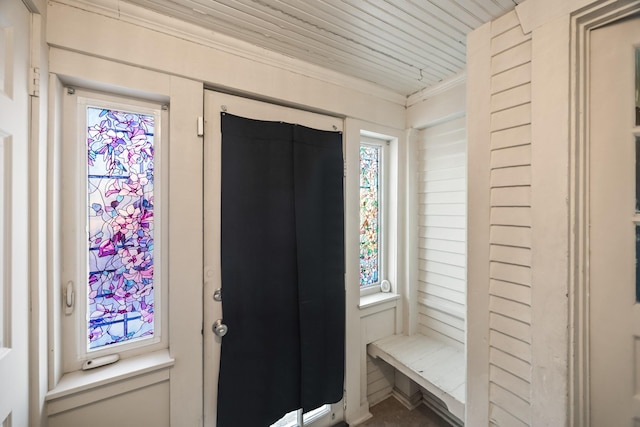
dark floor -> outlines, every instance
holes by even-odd
[[[416,408],[410,411],[392,396],[383,401],[370,408],[370,411],[373,417],[364,423],[359,425],[359,427],[450,427],[450,425],[431,410],[422,404]]]

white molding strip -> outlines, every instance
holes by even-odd
[[[175,364],[175,360],[169,355],[168,349],[164,349],[158,351],[126,359],[123,359],[111,365],[88,371],[76,371],[65,374],[54,388],[47,393],[46,397],[46,401],[51,401],[65,397],[81,393],[111,384],[124,381],[142,375],[170,368]]]
[[[405,105],[406,96],[370,82],[343,74],[265,49],[176,18],[168,16],[119,0],[58,0],[57,3],[77,8],[170,35],[208,47],[267,65],[283,69],[347,88],[354,89],[400,105]]]
[[[445,92],[453,88],[466,82],[466,70],[464,70],[449,78],[443,80],[437,84],[426,88],[408,96],[407,99],[406,106],[409,107],[413,105],[424,101],[437,95]]]
[[[589,94],[587,70],[589,66],[590,31],[598,27],[629,16],[640,11],[640,1],[629,1],[604,0],[596,2],[575,12],[571,17],[570,76],[570,133],[569,138],[571,163],[569,173],[570,177],[569,200],[570,205],[569,230],[576,230],[570,234],[569,249],[569,343],[568,392],[567,425],[571,427],[591,427],[590,412],[590,356],[589,351],[590,321],[589,278],[589,209],[590,175],[588,154],[589,144],[589,127],[588,116],[583,112],[588,111]]]

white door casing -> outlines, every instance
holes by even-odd
[[[0,426],[28,426],[28,361],[29,307],[28,303],[29,277],[28,273],[29,169],[28,144],[29,130],[29,106],[27,82],[30,55],[29,46],[30,13],[20,0],[5,0],[0,3]]]
[[[204,164],[204,312],[204,427],[212,427],[216,426],[217,384],[219,372],[221,339],[212,332],[212,325],[218,319],[224,320],[221,303],[213,299],[214,292],[221,286],[220,243],[221,150],[221,127],[220,112],[224,111],[237,116],[268,121],[278,121],[298,124],[316,129],[335,131],[343,131],[343,119],[327,116],[211,91],[205,91],[204,102],[205,121]],[[335,403],[324,417],[316,419],[311,425],[315,427],[325,427],[333,425],[343,419],[342,402]],[[238,410],[242,410],[249,402],[238,402]]]
[[[590,321],[589,353],[590,363],[590,417],[592,426],[634,426],[640,424],[640,305],[636,300],[636,225],[640,223],[640,215],[635,214],[636,151],[635,142],[640,130],[635,124],[634,104],[635,100],[635,48],[640,46],[640,18],[634,17],[592,31],[590,53],[589,86],[590,96],[589,107],[590,169],[589,299]]]

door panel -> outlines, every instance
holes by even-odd
[[[640,212],[636,212],[636,137],[640,134],[635,122],[635,47],[640,46],[640,19],[635,17],[593,31],[591,41],[590,86],[590,289],[590,355],[591,426],[631,426],[640,424],[640,314],[640,307],[636,293],[636,268],[638,235],[636,229],[640,221]]]
[[[212,332],[212,326],[216,320],[223,319],[222,305],[213,298],[214,292],[221,287],[220,243],[221,150],[220,111],[226,111],[233,115],[260,120],[294,123],[316,129],[336,131],[342,131],[342,120],[330,117],[214,92],[205,91],[205,197],[205,226],[205,243],[204,330],[205,383],[204,387],[205,399],[205,426],[215,426],[217,398],[217,381],[219,374],[221,339]],[[331,425],[342,418],[341,405],[334,405],[336,410],[329,410],[324,417],[317,418],[313,425],[318,426]],[[238,402],[239,411],[245,402]]]
[[[0,70],[0,386],[0,426],[26,426],[28,422],[28,340],[29,326],[28,287],[28,201],[29,197],[28,178],[28,135],[29,103],[27,89],[27,81],[29,62],[29,42],[30,14],[22,2],[18,0],[5,0],[0,3]]]

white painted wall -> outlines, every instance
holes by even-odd
[[[488,226],[489,251],[477,254],[487,256],[488,269],[483,266],[488,284],[483,285],[484,294],[482,300],[470,300],[469,324],[480,316],[487,329],[481,332],[486,341],[470,340],[469,353],[483,345],[482,354],[488,354],[487,367],[469,366],[469,376],[480,370],[489,383],[481,388],[488,391],[488,402],[469,412],[469,418],[481,415],[480,410],[488,412],[489,421],[497,425],[532,425],[531,398],[532,367],[531,332],[532,235],[531,222],[531,35],[525,35],[515,10],[490,23],[478,36],[486,37],[483,64],[470,62],[469,73],[475,72],[475,67],[486,66],[484,84],[489,91],[478,94],[478,99],[489,104],[484,106],[489,112],[487,133],[481,159],[488,160],[489,182],[469,181],[469,193],[481,192],[484,213],[488,211],[488,223],[483,224],[484,237]],[[473,244],[486,248],[486,243],[473,240],[479,230],[471,221],[469,255],[474,257]],[[470,127],[470,156],[481,148],[476,144],[482,140],[474,135]],[[476,119],[476,111],[470,111],[470,121]],[[471,408],[474,408],[473,396],[469,395]],[[478,389],[478,385],[470,384],[470,390]],[[470,277],[474,277],[475,270],[470,267]],[[487,185],[489,189],[477,187]]]
[[[116,1],[96,2],[65,0],[49,3],[46,38],[50,46],[49,54],[52,83],[50,114],[54,121],[60,113],[56,99],[64,95],[61,85],[73,85],[170,103],[171,157],[172,176],[182,169],[189,171],[173,187],[192,187],[194,182],[201,183],[201,168],[192,166],[202,164],[202,143],[195,135],[196,116],[202,115],[202,85],[292,106],[348,118],[354,136],[352,145],[358,147],[361,128],[402,139],[405,116],[404,98],[366,82],[342,76],[232,40],[202,32],[199,28]],[[176,286],[170,291],[169,358],[153,377],[127,374],[119,384],[128,390],[129,408],[138,407],[135,417],[153,417],[155,425],[200,425],[202,413],[202,361],[202,315],[191,308],[202,304],[201,228],[201,207],[189,201],[173,198],[170,216],[185,218],[184,226],[171,230],[170,261],[188,270],[190,274],[169,278]],[[358,308],[357,277],[351,278],[356,292],[347,292],[347,335],[355,340],[357,352],[347,351],[347,420],[367,417],[367,385],[360,382],[366,367],[363,336],[376,337],[397,331],[402,306],[387,307],[381,318],[369,310],[362,314]],[[111,386],[98,387],[90,386],[80,393],[61,394],[58,385],[62,375],[57,347],[60,331],[56,329],[59,303],[54,276],[50,291],[50,348],[53,354],[49,365],[50,393],[49,412],[51,425],[84,425],[88,408],[98,414],[107,414],[111,409],[109,402],[119,398]],[[58,134],[52,130],[52,160],[51,182],[55,185],[57,171],[55,156]],[[361,322],[361,315],[370,316],[375,325],[383,322],[384,328],[366,329],[370,321]],[[168,412],[156,411],[149,401],[167,402]],[[59,206],[54,192],[50,213],[56,215]],[[394,191],[396,205],[405,203],[402,192]],[[405,146],[401,143],[394,154],[403,158]],[[202,189],[196,185],[192,193],[201,194]],[[401,280],[404,274],[401,270],[394,275]],[[402,250],[393,252],[402,261]],[[52,245],[58,244],[54,235]]]
[[[549,425],[580,425],[570,412],[583,380],[570,367],[574,336],[568,332],[577,322],[572,305],[578,297],[571,270],[578,264],[573,253],[572,216],[576,214],[575,146],[576,100],[572,88],[578,70],[572,68],[572,47],[576,43],[573,14],[585,7],[615,9],[616,1],[571,0],[525,0],[514,13],[477,29],[468,38],[467,90],[457,88],[463,98],[466,94],[469,163],[468,230],[468,352],[467,425],[519,425]],[[457,110],[454,96],[445,92],[410,100],[405,112],[405,101],[383,90],[311,67],[227,40],[210,40],[194,27],[152,15],[146,20],[136,20],[136,7],[113,0],[99,5],[73,0],[49,3],[47,17],[41,24],[47,27],[54,87],[58,80],[146,96],[180,96],[184,107],[194,109],[189,87],[208,85],[308,109],[382,124],[397,129],[422,128]],[[38,384],[32,396],[32,420],[37,423],[37,413],[41,410],[43,383],[55,387],[56,364],[43,365],[46,310],[41,305],[32,318],[37,328],[31,342],[41,349],[32,358],[32,381]],[[361,416],[367,410],[366,385],[360,382],[367,361],[358,350],[347,355],[348,418]],[[38,265],[34,272],[39,275],[46,269],[50,286],[57,280],[56,254],[58,234],[54,223],[58,208],[54,191],[47,196],[48,212],[46,230],[42,230],[42,214],[31,222],[48,236],[46,258],[53,263]],[[364,344],[356,293],[347,293],[349,333],[358,349]],[[44,105],[48,106],[50,140],[55,139],[56,101],[41,94],[39,120],[32,123],[44,132]],[[41,207],[42,189],[55,190],[55,144],[49,147],[47,180],[39,179],[37,199]],[[417,273],[408,261],[405,302],[414,301],[412,283]],[[406,310],[392,329],[406,329],[417,310]],[[189,402],[184,409],[197,426],[198,402]],[[194,125],[186,116],[171,125],[185,131]],[[48,287],[49,310],[57,305],[58,290]],[[194,288],[183,297],[192,303],[202,297]],[[515,142],[529,120],[528,141]],[[165,24],[158,31],[148,28],[156,17]],[[140,391],[132,400],[147,403],[149,397]],[[56,324],[50,312],[46,328],[55,332]],[[168,385],[153,387],[162,399]],[[48,335],[48,347],[56,348],[54,333]],[[125,73],[131,79],[124,83],[116,77]],[[45,151],[41,139],[36,150],[42,156]],[[504,244],[518,249],[501,253]],[[189,348],[198,338],[185,337]],[[500,239],[517,237],[516,245]],[[41,283],[32,287],[32,294],[40,292]],[[170,89],[156,90],[158,84],[168,84]],[[408,175],[416,168],[407,160]],[[414,229],[407,218],[408,235]],[[531,72],[522,74],[528,61]],[[41,73],[43,88],[48,79]],[[193,272],[196,283],[201,272]],[[184,326],[174,325],[179,334]],[[504,233],[518,229],[521,234]],[[414,190],[409,182],[407,194]]]
[[[465,325],[466,259],[464,259],[466,234],[465,208],[466,200],[466,153],[465,126],[466,97],[465,72],[434,87],[411,96],[407,100],[406,126],[409,134],[409,152],[406,165],[407,177],[407,194],[413,195],[407,200],[407,294],[404,329],[406,334],[424,333],[447,341],[452,345],[460,347],[464,345]],[[434,198],[458,197],[460,203],[431,203]],[[449,237],[435,239],[426,237],[432,232],[449,234]],[[450,281],[447,274],[442,275],[442,268],[455,270]],[[463,207],[463,218],[458,216],[461,203]],[[458,162],[458,168],[451,169],[451,162]],[[445,250],[443,244],[456,246]],[[440,246],[433,252],[433,244]],[[436,297],[430,290],[440,294]],[[442,173],[449,174],[443,179]],[[434,256],[440,260],[434,262]],[[445,286],[442,280],[450,284]],[[434,284],[434,280],[442,285]]]
[[[466,240],[466,170],[467,166],[465,118],[466,104],[465,73],[412,96],[407,99],[407,116],[408,152],[405,165],[407,187],[406,248],[406,289],[403,295],[403,332],[408,335],[425,334],[458,348],[463,348],[465,340]],[[441,409],[441,404],[434,401],[426,390],[422,390],[396,370],[393,393],[407,404],[412,405],[422,400]],[[458,203],[440,203],[451,197],[456,198]],[[439,239],[428,238],[429,234],[434,232],[440,235]],[[440,290],[438,285],[433,283],[440,283],[445,295]],[[446,276],[452,272],[458,278]]]
[[[407,304],[408,335],[423,334],[441,341],[455,348],[464,349],[466,338],[466,294],[467,290],[466,269],[466,185],[467,156],[466,137],[466,72],[407,98],[407,126],[410,137],[410,153],[407,168],[409,174],[407,191],[414,196],[409,198],[407,221],[412,229],[407,240],[408,250],[408,272],[411,297]],[[403,376],[397,371],[395,385],[401,395],[409,396],[414,392],[412,399],[417,398],[446,418],[451,416],[442,403],[426,390],[411,384],[407,392],[405,381],[398,381]]]
[[[50,45],[80,52],[84,52],[112,60],[195,80],[212,87],[321,112],[361,119],[400,129],[404,127],[404,98],[373,84],[327,71],[235,40],[204,32],[198,27],[115,0],[97,2],[78,0],[64,0],[49,3],[47,40]],[[118,41],[126,42],[125,49]]]
[[[490,38],[491,24],[487,23],[468,36],[467,74],[467,122],[468,158],[474,160],[468,162],[468,187],[467,200],[469,212],[467,226],[467,275],[467,355],[473,355],[467,358],[467,382],[465,407],[466,424],[488,425],[488,382],[489,348],[488,341],[489,321],[488,310],[490,209],[489,205],[490,189],[490,85],[486,83],[491,79],[490,62]]]
[[[392,366],[380,359],[376,359],[368,355],[366,363],[367,368],[366,372],[367,384],[367,399],[370,405],[372,406],[391,396],[395,381],[395,370]]]
[[[57,251],[52,252],[52,269],[60,276],[52,278],[48,292],[51,297],[49,307],[49,383],[46,410],[51,422],[63,425],[86,425],[86,408],[90,407],[99,417],[108,418],[113,409],[108,402],[118,401],[117,395],[126,392],[132,407],[140,408],[134,416],[157,418],[161,412],[170,415],[160,425],[200,425],[202,417],[202,312],[190,308],[202,298],[202,198],[193,195],[202,192],[202,142],[194,130],[194,118],[202,114],[202,103],[192,101],[202,98],[203,83],[60,49],[50,49],[49,56],[51,78],[50,93],[52,122],[57,126],[65,112],[61,110],[61,98],[68,95],[61,85],[73,85],[131,95],[169,103],[172,111],[169,116],[170,140],[167,152],[169,189],[191,188],[192,192],[170,191],[169,216],[175,219],[163,233],[172,244],[168,247],[168,274],[164,276],[169,282],[168,326],[169,348],[162,351],[141,356],[90,372],[63,372],[60,321],[60,285],[62,277]],[[59,181],[61,171],[60,156],[61,134],[54,129],[49,145],[51,152],[50,180],[52,185],[50,212],[54,219],[65,214],[61,203]],[[163,401],[165,395],[172,397],[165,412],[156,411],[154,407],[145,404],[149,399]],[[59,249],[64,229],[53,235],[51,244]],[[52,223],[53,230],[60,224]]]
[[[417,332],[444,341],[463,350],[465,341],[466,301],[466,167],[466,133],[465,118],[461,117],[430,126],[417,132],[416,139],[418,155],[417,188],[418,218],[417,277]]]
[[[587,178],[584,167],[588,122],[584,108],[588,85],[584,74],[589,28],[640,9],[639,2],[526,0],[510,13],[472,32],[468,44],[468,91],[469,171],[469,308],[468,355],[468,391],[467,424],[472,425],[585,425],[588,421],[588,348],[585,343],[588,332],[587,283],[585,279],[588,229],[584,221]]]
[[[490,224],[489,343],[490,347],[489,390],[489,419],[499,425],[531,425],[530,395],[531,391],[531,202],[531,91],[530,87],[531,71],[531,37],[524,34],[514,11],[491,23],[491,169]]]
[[[30,390],[29,413],[31,426],[46,426],[46,418],[43,414],[45,406],[45,396],[48,390],[48,309],[48,291],[47,287],[50,264],[49,247],[51,230],[47,215],[48,197],[48,164],[49,160],[48,137],[48,51],[45,39],[47,20],[46,2],[42,0],[28,0],[24,2],[32,13],[31,20],[31,41],[30,66],[38,71],[38,76],[33,83],[37,89],[30,98],[30,174],[32,178],[29,184],[30,204],[31,215],[29,219],[30,239],[30,317],[29,344],[30,348],[29,361]]]
[[[124,425],[148,425],[170,427],[169,421],[170,417],[169,412],[170,405],[169,394],[169,383],[167,382],[153,384],[136,391],[121,391],[117,394],[101,399],[99,403],[93,403],[81,406],[72,410],[54,414],[48,418],[48,427],[60,427],[87,426],[90,419],[90,425],[97,427],[107,427],[113,425],[115,417],[122,417],[118,422]],[[153,409],[149,410],[139,407],[145,400]]]
[[[345,236],[347,257],[347,282],[346,299],[347,303],[346,322],[346,398],[347,402],[346,419],[350,424],[356,424],[365,420],[372,416],[369,412],[366,345],[375,340],[396,333],[402,333],[406,315],[404,308],[408,303],[408,281],[405,268],[407,261],[407,249],[405,236],[410,233],[406,220],[406,209],[409,199],[404,189],[407,181],[406,169],[401,166],[408,162],[408,146],[404,131],[380,124],[348,117],[345,122],[345,135],[347,142],[345,156],[347,171],[345,183],[345,200],[359,200],[359,144],[362,133],[385,139],[390,141],[389,153],[390,167],[388,176],[389,180],[388,220],[387,227],[390,232],[385,253],[387,264],[387,276],[392,285],[392,292],[399,295],[385,294],[392,299],[367,307],[360,298],[358,249],[359,241],[359,203],[347,203],[345,207],[346,224],[345,231],[351,230],[353,234]],[[349,272],[355,273],[350,277]],[[350,308],[351,303],[355,309]]]

